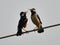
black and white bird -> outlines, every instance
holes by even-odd
[[[18,28],[17,35],[18,36],[22,34],[22,29],[26,27],[27,25],[28,20],[26,14],[27,13],[23,11],[21,12],[20,13],[20,19],[18,23],[17,30]]]
[[[33,23],[37,26],[39,30],[36,32],[40,33],[44,32],[44,29],[42,27],[42,23],[40,18],[36,12],[36,9],[34,8],[32,8],[28,10],[32,11],[31,12],[31,19]]]

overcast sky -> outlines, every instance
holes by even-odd
[[[20,12],[23,11],[27,10],[28,12],[27,15],[28,20],[29,18],[28,24],[26,28],[26,30],[30,30],[35,28],[36,26],[32,23],[30,18],[31,14],[29,10],[28,9],[32,8],[32,7],[36,8],[36,10],[40,17],[41,18],[43,27],[54,24],[60,23],[60,0],[0,0],[0,37],[3,36],[7,35],[14,34],[17,32],[17,27],[19,19],[20,18],[19,15]],[[23,34],[23,35],[18,37],[16,36],[11,37],[4,39],[0,40],[0,45],[60,45],[60,34],[59,36],[60,32],[60,26],[56,26],[58,27],[48,28],[50,29],[45,29],[45,32],[41,34],[37,33],[38,32],[33,32],[25,34]]]

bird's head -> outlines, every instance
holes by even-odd
[[[20,16],[26,16],[26,12],[27,14],[26,10],[25,12],[23,11],[21,13],[20,11]]]
[[[32,8],[28,10],[32,11],[30,12],[32,13],[36,13],[36,9],[34,8]]]

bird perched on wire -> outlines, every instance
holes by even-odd
[[[44,32],[44,29],[42,27],[42,23],[40,18],[36,12],[36,9],[34,8],[32,8],[28,10],[32,11],[31,12],[31,19],[34,24],[38,27],[38,31],[36,32],[40,33]]]
[[[20,13],[20,19],[18,23],[18,27],[16,28],[18,28],[17,35],[18,36],[22,34],[22,29],[26,27],[27,25],[28,20],[26,16],[26,13],[28,13],[23,11],[21,12]]]

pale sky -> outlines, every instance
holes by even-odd
[[[36,10],[40,17],[41,18],[43,27],[54,24],[60,23],[60,0],[0,0],[0,37],[3,36],[7,35],[14,34],[17,32],[17,27],[19,19],[20,18],[19,15],[20,12],[23,11],[27,10],[27,12],[28,10],[27,17],[29,20],[28,24],[26,28],[28,30],[30,30],[36,27],[31,21],[30,17],[31,15],[29,10],[28,9],[32,8],[32,7],[36,8]],[[0,40],[0,45],[60,45],[60,34],[59,36],[60,32],[60,26],[55,27],[46,29],[43,29],[46,31],[44,33],[40,34],[36,32],[26,33],[28,34],[23,34],[23,35],[18,37],[16,36],[11,37]]]

